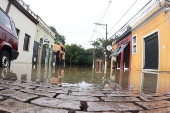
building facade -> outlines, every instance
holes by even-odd
[[[170,14],[169,5],[166,4],[170,4],[169,2],[165,0],[161,0],[161,2],[157,1],[149,1],[136,16],[131,19],[125,26],[132,26],[130,28],[128,32],[128,27],[127,27],[126,31],[121,34],[116,40],[116,49],[114,49],[112,54],[111,57],[116,57],[117,67],[118,70],[119,68],[122,70],[128,68],[131,70],[142,71],[170,71],[170,58],[169,60],[170,55],[169,51],[170,47],[169,43],[170,39],[169,40],[170,32]],[[118,31],[124,31],[122,30],[126,28],[122,28]]]
[[[132,27],[132,36],[133,44],[131,44],[136,46],[137,47],[132,46],[132,51],[133,49],[132,56],[132,64],[131,66],[133,70],[149,70],[166,71],[170,71],[170,58],[169,60],[170,55],[169,51],[170,47],[169,43],[170,39],[169,40],[170,32],[170,22],[169,18],[170,12],[165,8],[166,3],[167,2],[163,1],[158,5],[151,11],[142,19],[136,24],[133,26]]]
[[[36,26],[38,23],[37,19],[35,18],[37,17],[22,0],[1,0],[1,2],[0,7],[14,20],[17,32],[19,39],[18,49],[19,55],[17,59],[10,63],[30,63],[32,62],[33,46],[35,36]]]
[[[39,23],[37,24],[36,29],[34,44],[33,51],[32,63],[35,64],[45,64],[47,65],[52,64],[52,59],[53,53],[54,43],[55,35],[46,24],[39,16],[38,19]]]
[[[27,64],[32,64],[30,63],[37,64],[52,64],[52,60],[54,43],[55,35],[50,29],[46,23],[37,15],[29,8],[29,5],[25,4],[23,0],[2,0],[0,6],[10,17],[14,20],[17,32],[19,38],[19,42],[18,47],[19,54],[18,58],[14,61],[12,63],[16,64],[20,63]]]

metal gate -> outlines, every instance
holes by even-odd
[[[157,32],[153,34],[144,39],[145,45],[145,55],[144,59],[145,57],[145,62],[144,69],[158,69],[158,64],[159,58],[158,60],[159,53],[158,48],[159,50],[158,43],[158,32]]]
[[[42,58],[41,63],[44,64],[45,64],[46,54],[46,47],[47,46],[43,45],[42,56]]]
[[[40,45],[41,44],[35,41],[34,42],[33,52],[32,63],[35,64],[36,64],[38,60],[38,49]]]

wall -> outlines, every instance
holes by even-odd
[[[36,28],[36,24],[31,21],[31,20],[18,10],[15,6],[11,5],[11,7],[9,13],[10,17],[14,20],[16,27],[16,28],[20,30],[19,37],[19,45],[18,47],[19,55],[17,59],[18,60],[14,60],[15,63],[32,63],[33,46],[34,42]],[[25,34],[29,35],[30,37],[29,47],[28,51],[23,51],[23,47]]]
[[[5,12],[8,4],[8,1],[6,0],[1,0],[0,6]]]
[[[158,12],[160,13],[158,14],[152,15],[152,19],[151,17],[146,20],[147,22],[138,28],[133,31],[132,33],[132,37],[136,35],[137,37],[137,54],[132,55],[132,65],[131,63],[132,70],[142,70],[143,66],[143,49],[144,47],[143,42],[143,38],[156,31],[158,31],[159,50],[159,71],[169,71],[170,67],[170,52],[168,52],[170,47],[170,45],[168,44],[170,40],[169,38],[170,34],[170,30],[168,18],[168,13],[165,12],[163,8],[162,10],[161,7]]]

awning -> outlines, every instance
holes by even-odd
[[[119,56],[119,55],[125,48],[129,43],[129,42],[121,46],[121,48],[117,51],[118,52],[113,55],[115,57]]]
[[[120,48],[120,47],[112,51],[112,53],[109,57],[110,59],[113,55],[114,57],[114,54],[118,53],[117,52]]]

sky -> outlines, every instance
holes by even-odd
[[[66,44],[75,44],[80,45],[84,48],[86,49],[94,47],[90,44],[90,43],[98,38],[105,38],[106,34],[106,27],[104,26],[95,25],[94,23],[96,23],[107,24],[108,34],[108,38],[110,37],[118,30],[150,0],[23,0],[25,3],[29,5],[31,10],[45,21],[47,25],[56,27],[57,32],[66,37]],[[125,16],[121,19],[121,18],[127,11],[132,5],[134,5],[133,6]],[[120,19],[122,20],[118,23],[117,23]],[[106,12],[108,13],[103,13]]]

